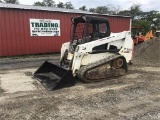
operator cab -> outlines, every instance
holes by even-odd
[[[96,40],[110,36],[110,28],[109,23],[107,19],[93,16],[88,16],[84,15],[86,16],[82,16],[70,19],[72,20],[72,26],[73,24],[72,31],[71,42],[72,50],[74,51],[77,45],[82,44]]]

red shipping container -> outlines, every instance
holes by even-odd
[[[126,31],[130,30],[131,24],[131,17],[117,16],[101,15],[93,13],[77,10],[69,10],[56,8],[40,7],[22,5],[18,5],[6,4],[0,3],[0,56],[12,56],[19,55],[32,54],[47,53],[56,52],[60,52],[60,50],[62,43],[69,41],[71,32],[70,33],[71,25],[71,18],[85,14],[90,15],[98,16],[107,18],[109,20],[112,33],[113,32],[119,32]],[[61,35],[59,36],[31,36],[30,33],[30,19],[51,19],[60,20],[60,29]]]

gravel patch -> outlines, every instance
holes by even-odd
[[[106,81],[102,82],[86,84],[78,82],[75,86],[54,91],[48,91],[42,87],[42,86],[39,82],[32,78],[31,73],[33,73],[36,68],[19,69],[11,70],[7,70],[5,76],[1,77],[6,80],[10,80],[11,75],[12,79],[17,78],[17,83],[12,84],[12,91],[14,85],[15,89],[14,92],[8,92],[8,90],[2,94],[4,95],[0,97],[0,119],[14,120],[18,119],[27,120],[60,120],[64,119],[69,120],[103,120],[107,119],[120,120],[129,120],[133,119],[151,120],[149,119],[159,120],[160,110],[160,84],[159,77],[160,79],[159,71],[159,67],[152,67],[138,66],[134,65],[129,67],[129,74],[120,78]],[[18,78],[23,77],[27,78],[19,81]],[[24,85],[22,88],[16,87],[20,84]],[[26,89],[29,88],[34,85],[33,89]],[[26,90],[22,91],[25,88]]]
[[[129,66],[128,74],[122,77],[115,79],[94,83],[86,84],[79,82],[74,86],[54,91],[47,91],[40,83],[31,77],[34,72],[45,59],[50,60],[55,63],[59,58],[54,56],[44,57],[33,58],[19,59],[7,58],[7,61],[5,62],[6,58],[0,59],[3,63],[0,72],[0,86],[2,87],[0,90],[0,119],[3,120],[139,120],[160,120],[160,71],[159,67],[156,63],[160,60],[158,56],[158,40],[153,40],[150,47],[148,43],[143,43],[135,47],[135,57],[133,66]],[[152,57],[144,58],[153,53]],[[1,93],[1,89],[7,90],[2,92]],[[32,68],[30,66],[38,66]],[[150,59],[154,57],[155,60]],[[157,52],[153,51],[157,50]]]
[[[160,38],[156,38],[152,39],[146,42],[144,42],[136,46],[135,45],[135,50],[133,62],[140,65],[149,65],[156,66],[160,66],[160,61],[159,63],[160,59]]]
[[[1,87],[1,80],[0,82],[0,94],[4,93],[5,92]]]
[[[43,61],[48,61],[52,63],[55,62],[53,63],[58,63],[60,58],[60,54],[51,54],[47,55],[42,55],[26,56],[28,57],[24,56],[14,57],[6,58],[8,57],[0,58],[0,70],[4,70],[17,69],[21,68],[36,67],[41,65],[45,62]]]

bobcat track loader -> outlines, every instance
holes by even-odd
[[[133,47],[133,42],[131,37],[131,33],[129,31],[125,31],[118,33],[110,33],[110,27],[109,23],[107,19],[93,16],[87,16],[85,15],[80,17],[72,18],[73,29],[72,32],[71,41],[63,44],[61,48],[61,56],[59,65],[53,64],[46,61],[43,64],[34,74],[34,77],[38,79],[48,90],[52,90],[59,89],[64,87],[73,86],[75,83],[77,78],[85,82],[92,82],[103,81],[108,79],[115,78],[125,75],[127,72],[127,63],[131,63],[132,59]],[[61,66],[68,66],[66,68]]]

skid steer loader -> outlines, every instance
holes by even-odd
[[[61,48],[61,52],[60,63],[59,65],[53,64],[46,61],[43,64],[34,74],[34,77],[38,79],[48,90],[54,90],[59,89],[64,87],[73,86],[75,83],[77,78],[85,82],[90,82],[105,81],[103,80],[114,78],[125,75],[127,72],[127,63],[131,63],[132,59],[133,47],[133,42],[129,31],[125,31],[118,33],[111,33],[109,23],[107,19],[93,16],[82,15],[82,16],[71,19],[73,26],[72,34],[70,42],[64,43]]]

